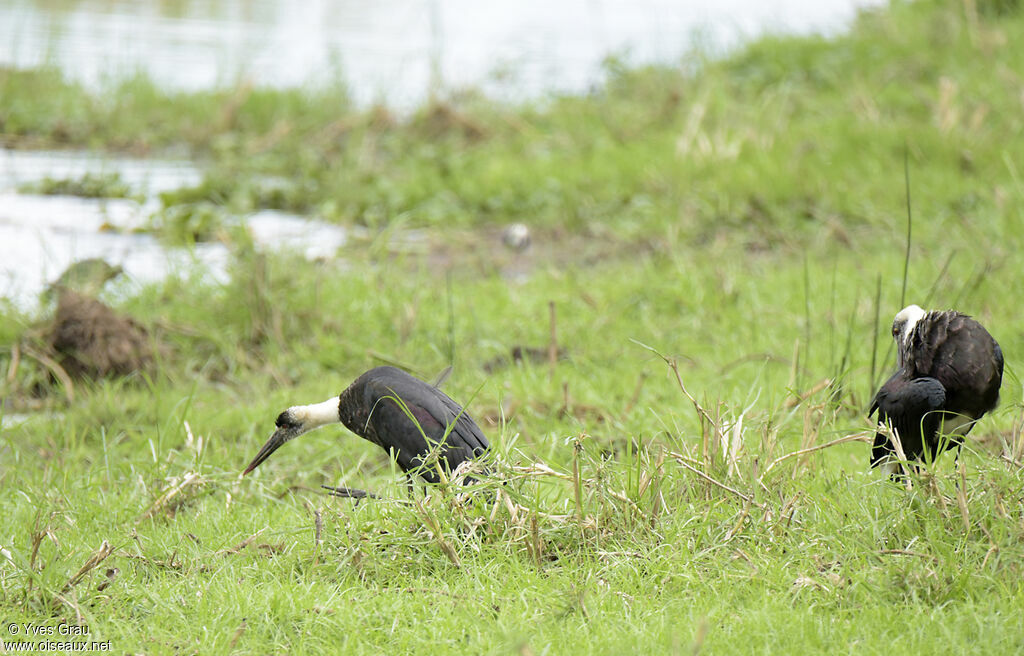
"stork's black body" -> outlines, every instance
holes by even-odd
[[[392,455],[403,472],[416,472],[430,483],[440,483],[440,476],[430,456],[436,454],[438,464],[449,474],[462,463],[483,455],[490,445],[479,427],[461,407],[437,387],[416,378],[394,367],[383,366],[369,370],[358,378],[335,399],[308,406],[294,406],[279,414],[276,423],[277,429],[244,472],[252,471],[284,443],[303,433],[332,421],[339,421],[354,433],[379,446]]]
[[[1003,370],[1003,357],[1000,347],[983,326],[969,316],[953,311],[926,312],[917,306],[909,306],[897,315],[893,325],[893,335],[897,342],[899,369],[879,388],[868,415],[878,410],[879,423],[891,425],[897,434],[907,460],[933,459],[941,450],[960,445],[977,420],[997,405]],[[886,463],[896,452],[888,434],[877,432],[871,454],[871,467]]]
[[[488,448],[489,443],[476,423],[459,405],[438,388],[393,367],[378,367],[365,373],[340,395],[339,409],[340,419],[349,430],[394,454],[397,464],[406,472],[422,467],[425,457],[443,441],[443,446],[437,450],[443,467],[450,473],[462,462],[481,456]],[[417,470],[430,483],[440,482],[436,471],[430,466]],[[396,398],[401,400],[405,408],[397,402]],[[445,437],[449,425],[453,427]]]

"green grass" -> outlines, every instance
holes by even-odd
[[[133,192],[117,173],[105,174],[87,173],[79,178],[56,178],[46,177],[37,182],[24,184],[19,187],[20,192],[30,194],[53,195],[68,195],[86,198],[133,198]]]
[[[436,108],[403,122],[358,113],[334,141],[313,138],[334,120],[311,93],[252,91],[229,126],[198,133],[172,121],[155,137],[140,94],[118,139],[95,129],[133,94],[82,104],[75,145],[160,148],[183,141],[211,163],[212,175],[284,175],[330,218],[389,228],[343,249],[338,260],[318,263],[237,251],[229,286],[176,279],[116,302],[162,344],[157,369],[126,381],[76,382],[73,403],[26,348],[14,369],[10,344],[38,345],[37,318],[6,308],[0,321],[6,408],[43,405],[43,412],[5,417],[0,446],[0,545],[12,554],[0,567],[0,609],[8,622],[85,622],[92,637],[132,653],[696,653],[1014,653],[1019,651],[1024,545],[1022,387],[1015,367],[1024,344],[1020,289],[1021,163],[1019,14],[963,16],[963,6],[917,3],[863,16],[848,37],[764,40],[692,77],[661,69],[617,72],[602,94],[512,109],[474,100],[444,120]],[[894,363],[887,329],[901,299],[904,225],[903,144],[908,148],[915,218],[907,301],[968,311],[988,326],[1007,356],[1001,406],[978,425],[958,467],[948,455],[904,490],[867,470],[867,443],[826,443],[871,429],[865,413],[875,386]],[[398,361],[428,380],[445,367],[452,344],[457,357],[446,391],[467,406],[494,444],[493,473],[469,499],[440,487],[410,504],[401,478],[379,449],[337,428],[321,429],[287,445],[245,480],[238,477],[287,405],[322,401],[374,364]],[[555,305],[562,362],[484,369],[515,345],[544,347],[549,341],[549,301]],[[518,258],[495,247],[488,224],[512,218],[535,226],[534,247]],[[4,106],[7,141],[36,144],[54,135],[28,110],[12,130],[11,103]],[[222,108],[229,92],[170,97],[167,120],[187,122],[188,106]],[[369,488],[389,500],[356,503],[320,495],[319,484]],[[710,420],[701,421],[666,363],[642,344],[667,355]],[[114,547],[109,557],[68,586],[103,541]],[[255,146],[285,119],[295,126],[263,154]],[[206,199],[192,192],[185,202],[243,208],[251,199]],[[435,228],[411,249],[399,239],[409,226]],[[9,72],[0,84],[5,98],[28,82]],[[87,92],[46,78],[68,103]],[[523,282],[503,275],[518,266],[530,269]]]

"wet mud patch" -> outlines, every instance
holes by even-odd
[[[389,245],[389,251],[404,256],[411,265],[424,264],[428,270],[441,273],[451,270],[467,270],[486,276],[497,275],[514,282],[526,281],[538,272],[553,270],[584,269],[622,260],[634,260],[668,249],[670,245],[658,239],[632,239],[587,230],[573,231],[562,228],[531,228],[524,241],[510,242],[507,236],[507,227],[490,226],[477,229],[464,231],[446,230],[425,230],[413,239],[400,236]]]
[[[112,376],[125,376],[147,370],[153,363],[153,353],[148,331],[130,317],[120,315],[99,300],[72,292],[65,292],[60,295],[48,342],[53,352],[58,355],[60,364],[68,374],[75,378],[102,378]]]

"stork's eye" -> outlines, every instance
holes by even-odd
[[[292,417],[290,413],[286,410],[279,415],[275,421],[275,426],[279,428],[284,427],[294,427],[298,425],[298,422]]]

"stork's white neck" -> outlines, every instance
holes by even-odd
[[[918,305],[914,304],[905,308],[898,313],[895,318],[896,322],[905,321],[900,338],[902,343],[907,343],[916,325],[927,313],[927,312]]]
[[[288,409],[293,417],[301,422],[302,426],[305,431],[311,430],[330,423],[339,422],[339,397],[335,396],[323,402],[309,405],[294,406]]]

